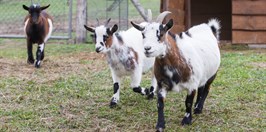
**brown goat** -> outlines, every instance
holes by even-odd
[[[44,58],[44,50],[45,44],[50,37],[52,32],[53,27],[52,23],[52,19],[50,15],[43,11],[44,10],[50,6],[51,5],[43,6],[45,7],[41,7],[38,5],[34,4],[29,7],[28,7],[24,5],[22,7],[30,13],[25,17],[24,23],[25,22],[24,30],[26,34],[27,38],[27,49],[28,57],[27,62],[30,64],[34,64],[34,60],[35,62],[32,52],[32,46],[35,42],[36,43],[38,44],[38,48],[36,52],[36,58],[35,67],[38,68],[40,67],[41,60],[45,59]]]

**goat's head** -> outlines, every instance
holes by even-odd
[[[107,27],[109,22],[110,22],[111,18],[109,18],[105,23],[104,25],[99,25],[99,21],[97,27],[89,27],[85,25],[84,24],[85,29],[89,31],[94,34],[91,35],[93,40],[96,45],[95,48],[97,53],[106,53],[111,48],[113,39],[113,34],[117,31],[118,27],[117,24],[114,24],[111,28]]]
[[[171,19],[166,23],[168,24],[162,24],[162,22],[164,19],[166,15],[170,13],[169,11],[165,11],[159,15],[156,22],[150,22],[145,26],[143,26],[139,24],[137,24],[131,21],[131,24],[138,30],[142,32],[144,48],[145,55],[148,57],[155,57],[164,56],[166,53],[166,44],[164,41],[165,39],[165,35],[173,25],[173,19]]]
[[[33,4],[29,7],[25,5],[23,5],[23,8],[29,12],[30,16],[30,22],[35,23],[33,24],[38,24],[40,20],[40,15],[41,11],[47,9],[50,5],[50,4],[46,6],[40,7],[42,6],[35,4]]]

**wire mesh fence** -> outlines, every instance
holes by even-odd
[[[131,27],[130,22],[131,21],[139,22],[143,22],[144,20],[139,14],[139,13],[133,5],[130,0],[89,0],[87,1],[88,13],[88,19],[87,23],[90,25],[97,25],[97,21],[96,18],[99,19],[101,25],[102,24],[109,18],[113,19],[110,21],[110,25],[117,23],[120,29],[120,30],[124,30],[130,27]],[[140,4],[146,9],[151,9],[153,13],[154,16],[157,16],[159,14],[160,6],[160,0],[139,0]]]
[[[124,30],[132,26],[128,23],[131,21],[140,22],[144,21],[136,9],[130,1],[131,0],[87,0],[87,24],[96,26],[97,24],[96,18],[98,18],[102,25],[108,18],[112,18],[110,25],[117,23],[120,29]],[[53,25],[54,27],[52,35],[53,38],[64,38],[68,39],[75,34],[75,28],[76,24],[75,22],[76,18],[76,14],[77,4],[77,0],[32,0],[33,2],[39,4],[43,6],[50,4],[50,7],[46,10],[53,18]],[[32,5],[31,0],[0,0],[0,37],[9,38],[21,38],[25,36],[24,29],[24,19],[28,12],[22,8],[23,3],[28,6]],[[139,0],[142,6],[146,9],[151,9],[154,17],[159,14],[160,4],[160,0]]]
[[[24,29],[24,21],[25,17],[28,13],[27,11],[22,8],[22,5],[30,6],[32,4],[30,0],[0,0],[0,36],[3,37],[13,38],[12,37],[18,38],[23,37],[25,36]],[[50,14],[52,16],[53,20],[53,32],[52,36],[56,38],[69,38],[70,24],[70,19],[71,15],[70,10],[71,4],[71,0],[32,0],[33,3],[39,4],[43,6],[50,4],[50,7],[46,9],[46,12]]]

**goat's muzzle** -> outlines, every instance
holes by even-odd
[[[98,54],[101,50],[100,51],[101,47],[97,47],[96,50],[96,51]]]

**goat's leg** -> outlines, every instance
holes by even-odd
[[[113,82],[114,83],[113,87],[114,93],[111,100],[110,105],[111,108],[115,107],[117,104],[120,98],[120,84],[121,86],[120,81],[120,77],[117,76],[113,70],[111,70],[112,74]]]
[[[36,59],[35,66],[36,68],[40,68],[41,61],[42,53],[44,49],[44,43],[40,44],[39,43],[36,53]]]
[[[45,44],[44,42],[43,52],[42,50],[41,57],[41,62],[44,58],[44,54]]]
[[[150,88],[149,92],[148,99],[153,99],[153,97],[154,97],[157,86],[157,81],[154,74],[152,72],[152,81],[151,82],[152,86]]]
[[[195,114],[199,114],[203,112],[202,111],[204,104],[205,101],[209,92],[211,83],[212,83],[216,76],[216,74],[214,75],[206,82],[205,86],[199,88],[198,95],[197,100],[195,106],[194,112]],[[199,93],[200,92],[200,95]]]
[[[196,92],[195,90],[193,91],[187,95],[185,103],[186,107],[186,112],[185,116],[182,121],[182,123],[181,121],[182,125],[188,125],[192,123],[192,110],[193,100]]]
[[[196,101],[195,105],[194,114],[200,114],[201,113],[201,109],[199,107],[200,102],[201,103],[203,95],[203,91],[204,91],[205,86],[205,85],[198,88],[198,92]]]
[[[32,47],[33,43],[29,40],[27,38],[27,52],[28,56],[27,61],[28,64],[34,64],[34,60],[35,62],[32,52]]]
[[[140,86],[142,74],[142,68],[137,68],[131,76],[131,87],[132,87],[134,92],[139,93],[143,95],[147,95],[149,94],[149,90],[141,87]]]
[[[157,94],[157,103],[158,115],[157,124],[156,126],[157,132],[162,132],[164,130],[165,126],[164,108],[164,103],[166,96],[167,92],[165,88],[163,88],[159,85],[158,91]]]

